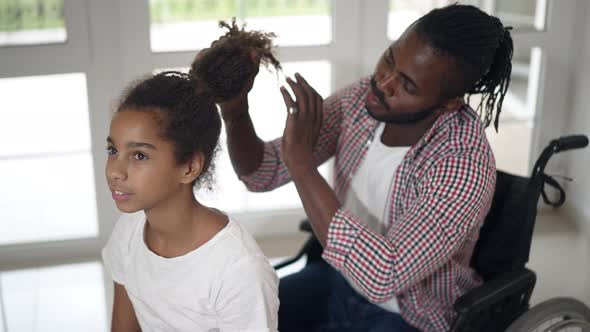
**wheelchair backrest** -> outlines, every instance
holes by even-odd
[[[501,274],[521,268],[528,262],[531,241],[537,210],[537,204],[543,183],[542,179],[536,178],[528,178],[497,171],[496,187],[491,208],[480,231],[480,235],[475,247],[471,262],[471,266],[487,281]]]

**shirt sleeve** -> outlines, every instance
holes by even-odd
[[[322,164],[335,154],[338,140],[340,133],[343,114],[346,110],[347,100],[352,91],[358,90],[358,84],[342,90],[332,95],[325,100],[323,104],[323,122],[318,141],[314,150],[314,160],[317,167]],[[257,170],[250,174],[239,177],[250,191],[258,192],[269,191],[281,186],[291,181],[291,177],[286,166],[281,159],[282,137],[269,142],[265,142],[262,162]]]
[[[483,155],[446,157],[431,168],[418,185],[419,197],[408,209],[401,219],[397,220],[386,236],[378,234],[365,227],[359,219],[344,208],[340,208],[334,216],[329,228],[327,243],[323,255],[324,259],[356,283],[369,300],[377,303],[386,301],[394,296],[402,294],[414,285],[425,279],[448,262],[452,255],[465,245],[467,237],[472,235],[475,227],[479,228],[490,206],[495,186],[495,164]]]
[[[274,270],[264,257],[248,257],[240,260],[225,272],[216,303],[216,310],[220,318],[219,325],[220,331],[247,331],[274,332],[278,330],[278,311],[279,307],[278,290],[278,278]]]
[[[131,215],[127,215],[123,214],[116,222],[110,237],[102,252],[103,265],[107,272],[115,282],[122,285],[126,285],[125,272],[125,263],[129,254],[130,235]]]

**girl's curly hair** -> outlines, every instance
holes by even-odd
[[[201,174],[192,184],[197,188],[213,189],[214,181],[215,158],[220,150],[219,142],[221,127],[221,121],[212,96],[206,93],[195,93],[195,86],[186,73],[174,71],[168,71],[148,76],[129,85],[120,100],[116,112],[137,111],[152,113],[160,128],[160,137],[174,144],[174,156],[178,164],[186,163],[198,153],[202,153],[204,157],[204,164]]]

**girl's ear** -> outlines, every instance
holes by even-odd
[[[193,157],[186,163],[182,169],[181,180],[182,183],[190,184],[201,175],[205,162],[205,158],[203,153],[199,152],[200,153],[195,153]]]

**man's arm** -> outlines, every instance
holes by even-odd
[[[296,97],[294,102],[286,88],[282,87],[281,92],[287,108],[297,110],[293,113],[288,114],[282,141],[282,157],[291,175],[315,234],[323,247],[326,243],[329,225],[340,204],[336,195],[333,190],[317,170],[315,162],[314,151],[320,138],[322,127],[324,123],[324,100],[308,83],[298,72],[295,76],[297,82],[287,77],[287,81]]]
[[[453,156],[440,161],[425,175],[419,186],[419,198],[408,209],[401,220],[398,220],[386,236],[375,233],[363,226],[358,218],[345,209],[339,209],[330,225],[327,243],[324,249],[323,258],[340,271],[351,278],[372,302],[383,302],[395,295],[402,293],[417,283],[431,275],[447,263],[452,256],[465,245],[468,238],[480,224],[490,206],[495,186],[495,167],[488,157],[478,154],[468,156]]]
[[[242,95],[235,100],[221,104],[221,113],[225,124],[227,139],[228,151],[234,170],[238,176],[242,176],[250,174],[257,170],[263,158],[264,147],[264,143],[257,135],[249,113],[249,108],[247,95]]]
[[[236,100],[221,105],[222,114],[226,127],[228,139],[228,149],[234,170],[250,191],[267,191],[272,190],[292,180],[292,174],[285,163],[283,150],[285,141],[282,137],[269,142],[263,142],[257,135],[248,112],[248,105],[247,98],[244,94],[244,99]],[[359,87],[351,86],[332,95],[323,102],[319,108],[322,112],[323,121],[318,122],[317,131],[318,137],[311,148],[310,163],[314,168],[319,166],[333,156],[336,150],[344,109],[343,101],[350,92]]]
[[[142,331],[138,322],[138,321],[131,302],[124,286],[115,282],[114,293],[114,302],[113,306],[111,330],[113,332]]]

